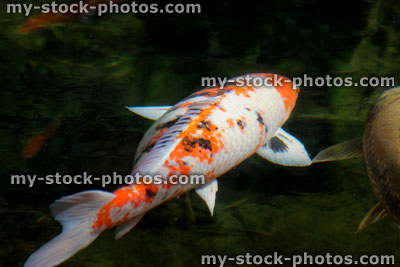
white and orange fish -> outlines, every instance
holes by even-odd
[[[62,232],[31,255],[24,266],[53,266],[59,264],[90,244],[97,236],[105,230],[116,227],[116,238],[120,238],[135,226],[146,212],[166,201],[194,188],[213,214],[216,192],[218,188],[216,179],[255,153],[274,163],[290,166],[309,166],[311,161],[303,145],[295,138],[281,128],[294,108],[299,91],[288,79],[277,75],[260,73],[248,75],[252,78],[267,79],[273,83],[273,79],[283,79],[283,84],[279,86],[266,85],[258,86],[250,84],[241,87],[236,83],[230,83],[223,87],[206,88],[194,93],[172,107],[134,107],[129,109],[133,112],[156,121],[147,132],[138,147],[134,167],[132,173],[148,174],[152,175],[159,174],[167,181],[173,175],[203,174],[206,178],[206,184],[177,184],[169,182],[158,184],[137,183],[125,186],[112,193],[98,190],[86,191],[62,198],[50,206],[55,219],[63,225]]]

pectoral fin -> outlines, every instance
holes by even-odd
[[[316,157],[312,161],[313,163],[320,162],[334,161],[354,158],[363,156],[362,139],[361,137],[352,140],[343,142],[332,146],[325,149],[318,153]]]
[[[212,217],[215,204],[216,193],[218,190],[218,184],[217,180],[215,180],[210,183],[200,188],[196,189],[196,193],[205,201],[208,207],[211,214]]]
[[[132,112],[141,116],[152,120],[156,120],[160,118],[163,114],[171,108],[171,106],[152,106],[148,107],[125,107]]]
[[[144,215],[144,214],[140,215],[139,215],[121,224],[116,227],[115,238],[115,239],[119,239],[120,238],[128,232],[141,220]]]
[[[386,217],[387,213],[384,206],[381,202],[379,202],[366,214],[360,223],[358,228],[357,232],[359,232],[363,230],[370,225],[371,225],[377,222]]]
[[[286,132],[280,128],[277,132],[274,137],[271,138],[268,143],[261,147],[257,150],[257,154],[271,162],[282,165],[287,166],[307,166],[311,165],[311,160],[303,144],[297,139],[293,136]]]

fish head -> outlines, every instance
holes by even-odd
[[[300,91],[300,88],[293,83],[290,79],[284,76],[276,74],[268,73],[257,73],[253,75],[262,76],[269,80],[268,81],[277,91],[281,97],[283,101],[285,109],[285,121],[289,117],[294,108],[296,104],[297,98]]]
[[[377,102],[378,105],[380,106],[384,106],[392,104],[393,102],[398,100],[400,96],[400,86],[399,86],[387,90],[382,93],[379,98]]]

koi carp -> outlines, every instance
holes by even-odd
[[[213,214],[218,183],[216,179],[255,153],[269,161],[286,166],[307,166],[312,163],[302,143],[281,128],[293,110],[299,93],[299,88],[294,88],[292,82],[282,76],[272,74],[259,73],[248,75],[250,84],[242,87],[233,82],[222,87],[214,87],[206,88],[194,93],[173,106],[141,107],[129,107],[130,111],[150,119],[156,120],[146,133],[138,145],[132,174],[161,175],[167,183],[138,183],[130,184],[118,189],[112,193],[98,190],[85,191],[59,199],[49,207],[55,219],[62,224],[63,229],[60,234],[41,247],[28,258],[24,266],[54,266],[66,260],[90,244],[105,230],[116,227],[116,240],[132,229],[149,210],[192,189],[205,201],[211,214]],[[190,175],[201,174],[205,176],[205,184],[174,184],[167,179],[173,175]],[[251,79],[269,79],[271,84],[256,86]],[[285,83],[278,85],[274,85],[274,80],[283,79]]]

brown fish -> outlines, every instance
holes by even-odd
[[[400,224],[400,118],[400,87],[395,87],[384,92],[370,111],[362,139],[360,138],[335,145],[322,151],[313,159],[313,163],[318,162],[334,161],[344,159],[353,158],[359,156],[364,156],[367,171],[373,188],[379,202],[365,215],[359,226],[358,231],[360,231],[383,218],[388,214],[396,223]]]

